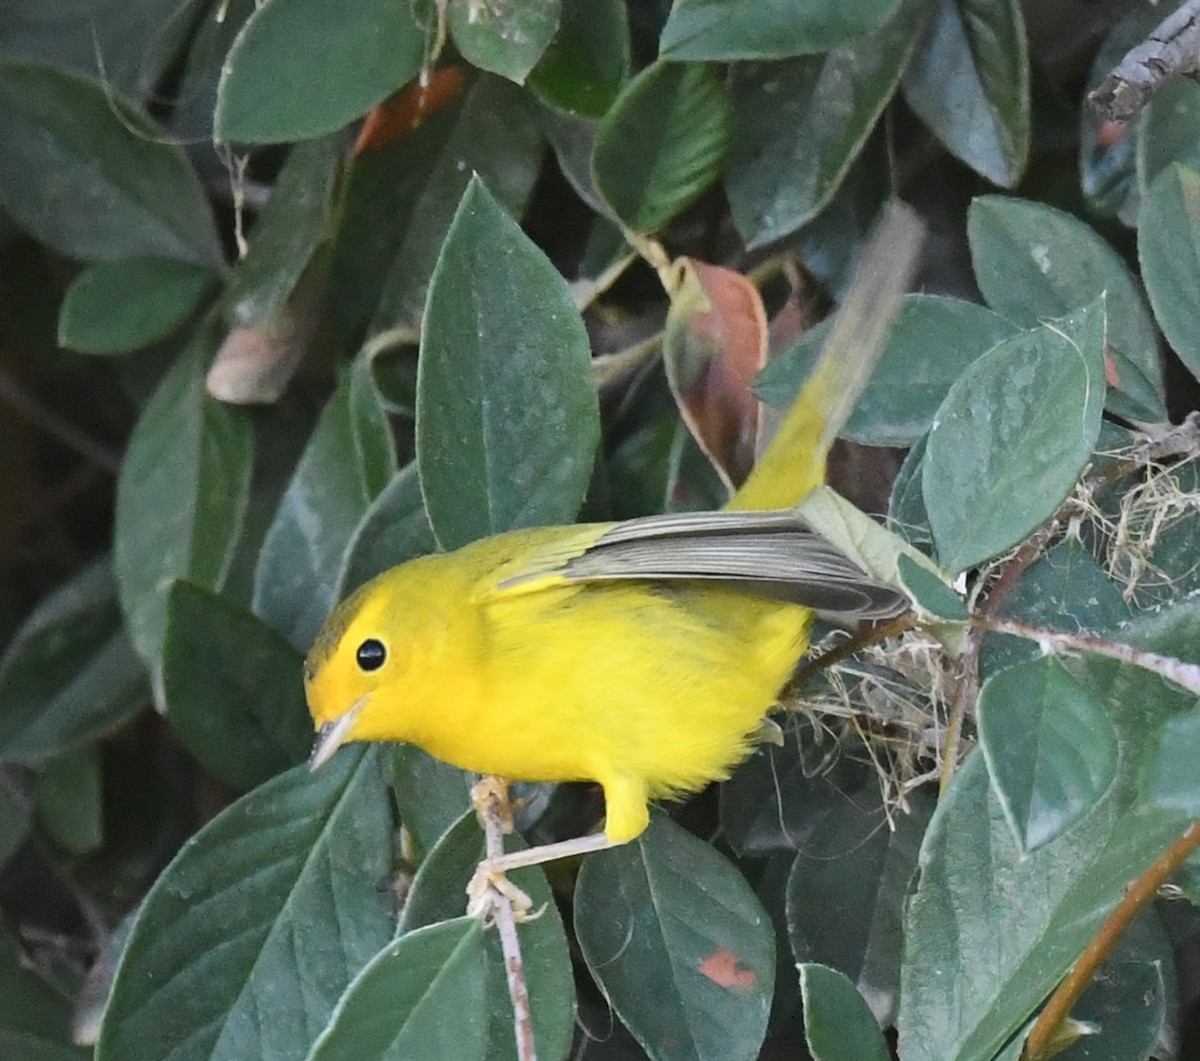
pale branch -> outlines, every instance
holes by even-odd
[[[1136,117],[1166,80],[1174,74],[1200,80],[1200,0],[1189,0],[1159,24],[1142,43],[1130,50],[1089,96],[1092,106],[1105,120],[1125,123]]]

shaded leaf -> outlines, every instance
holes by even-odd
[[[110,563],[102,560],[88,566],[36,608],[0,657],[0,761],[35,763],[58,756],[119,726],[151,701],[143,666],[123,628]]]
[[[103,815],[101,765],[97,746],[91,745],[66,753],[46,763],[37,770],[34,792],[37,806],[38,824],[55,843],[72,854],[81,855],[97,850],[103,843]]]
[[[448,550],[511,528],[571,522],[581,502],[590,476],[599,435],[598,403],[591,379],[589,341],[564,280],[477,179],[473,178],[457,211],[433,274],[423,326],[418,378],[417,457],[428,518],[441,545]]]
[[[366,359],[360,355],[347,372],[323,412],[285,492],[262,547],[255,572],[253,611],[281,632],[298,648],[305,651],[336,602],[343,554],[362,517],[395,474],[396,466],[394,444]]]
[[[1168,78],[1158,90],[1142,114],[1137,131],[1137,158],[1140,190],[1143,196],[1162,170],[1173,163],[1182,163],[1194,169],[1200,168],[1200,85],[1187,77]]]
[[[167,591],[174,580],[183,578],[207,588],[219,588],[233,551],[248,498],[253,450],[252,426],[243,412],[220,404],[206,395],[203,382],[207,356],[215,340],[215,321],[210,319],[164,378],[143,410],[130,440],[117,485],[113,560],[120,600],[132,641],[153,673],[160,664]]]
[[[1170,719],[1163,726],[1151,758],[1147,761],[1143,783],[1146,797],[1159,806],[1200,818],[1200,779],[1195,768],[1200,747],[1200,711],[1193,710]]]
[[[600,123],[591,164],[597,188],[617,216],[633,230],[649,233],[685,208],[716,181],[733,133],[733,116],[723,85],[712,68],[698,64],[659,62],[645,69],[627,85]]]
[[[735,226],[749,247],[761,246],[792,232],[810,220],[831,200],[895,89],[921,30],[924,0],[905,0],[871,37],[824,54],[771,64],[749,63],[733,68],[731,91],[737,131],[729,154],[724,181]]]
[[[625,6],[620,0],[563,0],[559,29],[529,77],[528,84],[541,100],[568,113],[589,118],[600,118],[608,111],[630,74],[630,48],[628,18]]]
[[[586,858],[575,891],[575,928],[587,965],[622,1021],[654,1061],[672,1059],[719,1059],[726,1061],[757,1058],[766,1028],[775,971],[774,942],[770,921],[739,872],[718,853],[661,814],[655,814],[648,830],[633,842]]]
[[[71,1045],[71,1002],[35,971],[20,953],[16,942],[5,928],[0,925],[0,1056],[27,1061],[83,1061],[90,1056],[90,1051]]]
[[[60,253],[84,260],[114,260],[140,256],[159,257],[212,265],[222,260],[216,230],[203,189],[182,148],[167,143],[162,132],[132,106],[96,81],[47,66],[17,61],[0,61],[0,110],[7,118],[0,126],[0,201],[17,222]]]
[[[968,216],[968,232],[977,283],[991,307],[1018,324],[1031,327],[1048,318],[1063,316],[1105,294],[1109,317],[1106,356],[1116,377],[1107,399],[1110,410],[1136,420],[1161,421],[1164,417],[1162,373],[1152,319],[1130,274],[1119,257],[1089,226],[1055,208],[1014,198],[984,196],[973,200]]]
[[[125,353],[148,345],[168,335],[191,315],[214,284],[213,272],[190,262],[148,258],[131,258],[94,264],[82,272],[68,288],[61,307],[58,325],[58,341],[63,347],[93,354]]]
[[[304,1056],[354,974],[387,943],[393,929],[392,902],[387,884],[391,868],[391,822],[376,756],[345,751],[315,775],[302,765],[274,779],[226,809],[183,847],[148,893],[120,960],[97,1048],[97,1061]]]
[[[817,963],[800,963],[799,969],[805,1019],[805,1032],[807,1045],[814,1061],[887,1061],[891,1056],[882,1032],[865,1001],[848,978],[836,970]]]
[[[898,0],[863,0],[849,5],[833,0],[808,0],[800,5],[792,0],[763,0],[753,5],[731,7],[725,0],[677,0],[663,29],[659,45],[662,54],[676,60],[720,60],[784,58],[795,55],[824,52],[867,36],[894,12]]]
[[[1024,171],[1029,148],[1030,130],[1029,63],[1025,27],[1018,0],[937,0],[936,10],[905,74],[903,84],[905,100],[954,155],[996,184],[1012,188]]]
[[[363,0],[349,7],[331,6],[322,0],[274,0],[256,8],[231,47],[224,63],[217,98],[214,133],[217,140],[245,143],[264,143],[307,139],[328,133],[357,118],[420,71],[432,32],[434,15],[427,4],[392,3],[387,0]]]
[[[1023,851],[1033,851],[1057,838],[1094,808],[1117,776],[1118,739],[1102,699],[1082,686],[1052,657],[1044,657],[999,671],[985,682],[978,701],[980,743],[990,776],[1009,824]]]
[[[31,825],[31,809],[29,797],[23,792],[11,791],[7,785],[0,788],[0,869],[16,853],[29,833]],[[0,1037],[4,1033],[0,1024]]]
[[[247,790],[305,759],[312,740],[312,729],[304,700],[301,656],[279,633],[228,600],[181,580],[172,586],[168,600],[163,657],[162,683],[166,715],[186,747],[211,773],[236,790]]]
[[[428,853],[450,828],[473,807],[470,795],[473,779],[467,772],[436,759],[414,745],[399,743],[392,752],[391,783],[400,818],[405,828],[412,836],[421,853]],[[462,910],[455,910],[450,916],[455,916]]]
[[[1101,300],[1069,318],[1052,322],[1002,342],[976,361],[952,386],[929,433],[923,465],[923,494],[941,565],[954,575],[1005,550],[1023,539],[1060,507],[1088,460],[1099,431],[1104,395],[1105,302]]]

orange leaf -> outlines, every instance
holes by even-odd
[[[434,72],[428,83],[423,85],[418,81],[411,82],[369,112],[360,131],[352,152],[355,157],[368,149],[379,147],[414,130],[424,118],[447,104],[459,95],[465,82],[460,67],[445,67]]]

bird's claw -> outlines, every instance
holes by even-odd
[[[497,866],[490,860],[484,859],[478,866],[466,890],[469,900],[467,910],[468,916],[490,918],[497,904],[504,903],[512,909],[515,921],[519,923],[535,920],[542,915],[544,908],[532,914],[533,901],[527,893],[509,880],[503,869]]]

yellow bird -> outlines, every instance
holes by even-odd
[[[602,786],[607,809],[603,835],[552,846],[522,863],[628,842],[647,828],[649,800],[696,791],[728,773],[746,754],[807,644],[814,610],[858,620],[891,617],[908,607],[902,592],[868,576],[801,521],[791,508],[824,478],[825,454],[868,375],[883,338],[871,337],[863,359],[849,358],[835,331],[817,367],[785,418],[772,444],[725,511],[657,516],[622,522],[516,530],[400,565],[367,583],[336,608],[311,648],[304,670],[308,705],[319,734],[311,762],[315,769],[348,741],[405,741],[466,770],[526,781],[596,781]],[[887,328],[898,298],[895,275],[885,278],[874,322],[849,328]]]

